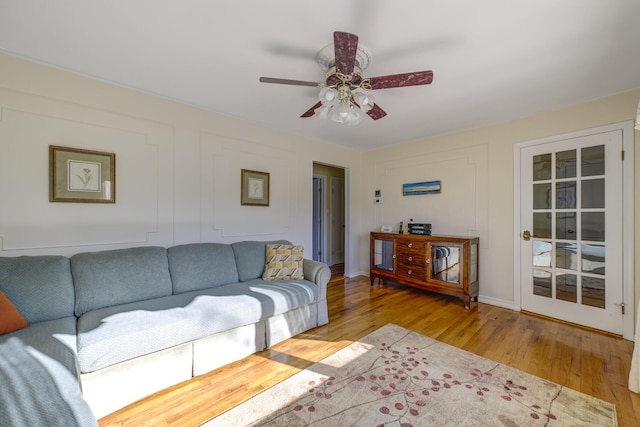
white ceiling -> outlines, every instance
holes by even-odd
[[[0,51],[276,129],[281,131],[364,150],[501,122],[640,87],[640,0],[544,0],[530,1],[498,0],[326,0],[322,1],[280,0],[213,1],[209,0],[0,0]],[[432,85],[379,90],[374,93],[377,104],[389,114],[376,122],[365,116],[360,125],[349,127],[324,120],[298,117],[317,102],[317,88],[259,83],[257,78],[264,76],[323,82],[324,76],[314,59],[316,52],[332,42],[334,30],[355,33],[374,56],[364,76],[368,77],[433,69],[434,79]]]

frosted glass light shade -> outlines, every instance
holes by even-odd
[[[335,89],[329,87],[325,87],[320,90],[318,98],[323,105],[328,106],[334,105],[337,99],[338,93]]]
[[[350,116],[350,111],[351,109],[349,104],[345,102],[341,102],[332,108],[330,116],[331,120],[338,123],[345,123],[349,120]]]
[[[355,99],[356,93],[353,93],[347,85],[342,85],[337,88],[333,87],[325,87],[320,90],[318,97],[321,103],[321,107],[317,108],[314,115],[320,118],[328,117],[333,121],[337,123],[344,123],[351,126],[360,123],[361,118],[360,109],[356,108]],[[361,94],[360,99],[364,107],[365,112],[371,109],[373,105],[371,97]]]
[[[350,117],[347,123],[348,126],[351,126],[359,124],[361,120],[361,116],[357,108],[352,107],[351,109],[350,107]]]
[[[315,112],[314,116],[320,119],[324,119],[327,118],[329,112],[331,107],[323,105],[322,106],[316,109]]]
[[[373,96],[366,93],[356,92],[354,95],[354,100],[358,105],[365,113],[369,111],[373,108],[374,102]]]

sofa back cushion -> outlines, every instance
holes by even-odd
[[[238,273],[239,281],[246,281],[261,278],[265,267],[266,253],[266,246],[268,243],[277,244],[290,244],[292,243],[283,239],[278,241],[247,241],[231,243],[235,257]]]
[[[63,318],[74,315],[74,288],[68,258],[61,256],[24,256],[20,257],[0,257],[0,289],[29,323],[33,323]]]
[[[75,286],[75,312],[78,317],[85,313],[96,309],[170,295],[172,294],[172,288],[167,259],[166,249],[159,247],[140,247],[89,253],[80,253],[71,257],[71,269]]]
[[[218,243],[196,243],[170,247],[167,251],[169,266],[173,287],[173,293],[176,294],[209,288],[226,284],[238,282],[238,274],[233,250],[230,245]]]

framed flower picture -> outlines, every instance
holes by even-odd
[[[260,206],[269,206],[269,178],[270,174],[266,172],[261,172],[242,169],[241,172],[241,205]]]
[[[111,153],[64,147],[56,146],[49,146],[49,202],[103,203],[115,203],[115,154]]]

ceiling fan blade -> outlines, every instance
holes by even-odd
[[[265,77],[260,77],[258,81],[265,83],[286,84],[290,85],[307,86],[316,87],[320,87],[321,83],[312,82],[296,80]]]
[[[373,77],[369,79],[372,90],[379,89],[412,86],[430,84],[433,80],[433,71],[421,71],[419,72],[414,72],[392,75]]]
[[[376,104],[374,104],[371,110],[369,110],[366,114],[372,118],[373,120],[377,120],[382,118],[386,116],[388,114],[383,110]]]
[[[317,102],[317,103],[299,117],[305,118],[310,117],[312,117],[314,114],[316,109],[320,107],[322,104],[321,102]]]
[[[336,31],[334,34],[334,40],[335,60],[336,72],[347,75],[351,75],[354,69],[356,58],[358,43],[358,36],[350,33]]]

